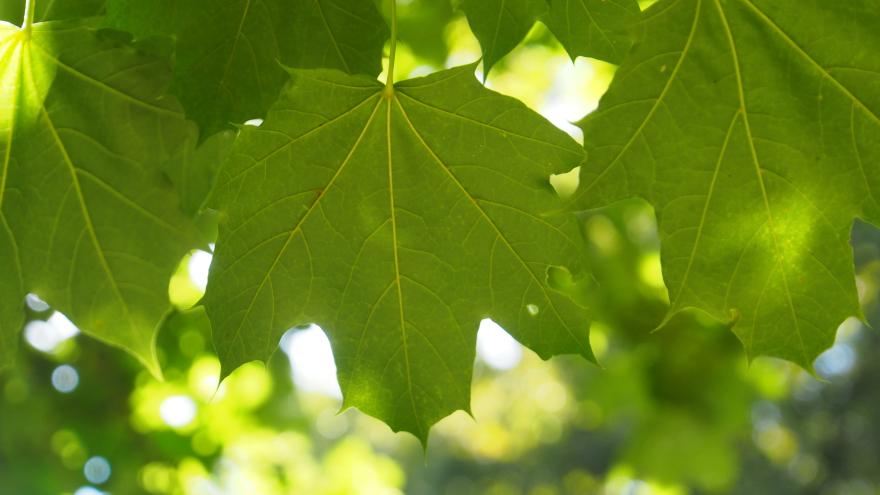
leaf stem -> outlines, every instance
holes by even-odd
[[[389,56],[389,60],[386,77],[386,85],[385,94],[391,96],[393,93],[394,73],[394,69],[396,53],[396,49],[398,34],[397,19],[396,4],[396,0],[391,0],[391,8],[390,12],[391,20],[390,49]]]
[[[35,6],[36,0],[25,0],[25,11],[23,23],[22,30],[29,33],[34,22],[35,14]]]

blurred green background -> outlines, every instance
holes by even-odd
[[[481,325],[473,391],[473,418],[460,411],[434,427],[426,454],[413,436],[392,433],[384,424],[355,410],[342,411],[329,342],[318,327],[291,329],[280,342],[280,350],[267,366],[254,363],[239,369],[218,387],[219,365],[210,348],[210,329],[202,310],[193,307],[203,291],[211,254],[198,250],[183,260],[169,290],[178,308],[169,318],[158,339],[166,380],[159,382],[123,353],[85,337],[64,317],[33,296],[28,298],[30,318],[23,332],[20,367],[0,378],[0,494],[373,494],[528,495],[737,493],[742,494],[880,494],[880,361],[880,335],[854,319],[842,325],[836,345],[817,360],[815,377],[783,361],[760,358],[749,364],[730,330],[698,314],[680,314],[660,331],[654,331],[667,311],[653,211],[644,203],[633,201],[581,216],[598,290],[585,295],[597,314],[591,339],[602,368],[570,356],[543,362],[489,320]],[[494,68],[486,83],[491,89],[517,97],[580,140],[579,130],[571,124],[593,109],[613,76],[614,66],[585,59],[572,62],[539,23],[521,46]],[[400,1],[402,43],[397,64],[401,76],[416,76],[479,59],[479,47],[463,18],[444,0]],[[858,223],[853,230],[860,293],[869,324],[880,322],[880,232]],[[552,179],[562,195],[576,187],[576,173]]]

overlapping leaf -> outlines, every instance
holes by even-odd
[[[587,312],[547,282],[550,269],[580,271],[580,234],[573,217],[542,215],[561,205],[548,180],[551,174],[564,172],[581,163],[583,151],[570,138],[517,101],[486,90],[474,79],[472,65],[397,84],[392,94],[372,78],[348,76],[336,71],[292,71],[294,80],[260,128],[244,128],[231,159],[218,180],[215,202],[223,207],[221,229],[205,299],[217,349],[226,373],[243,362],[270,357],[283,331],[297,324],[318,323],[329,333],[346,402],[383,420],[396,430],[407,430],[425,441],[430,425],[458,408],[467,410],[476,332],[480,318],[491,317],[542,356],[574,352],[589,357]]]
[[[591,57],[614,63],[621,63],[632,43],[628,28],[637,21],[640,13],[636,0],[549,0],[550,10],[543,20],[573,59],[579,56]]]
[[[597,111],[582,122],[589,157],[574,204],[580,208],[598,207],[637,194],[655,205],[661,229],[663,270],[674,312],[687,307],[700,308],[719,318],[737,320],[734,330],[751,356],[762,354],[784,357],[808,368],[815,356],[832,343],[836,328],[846,317],[860,314],[853,274],[852,254],[848,242],[851,222],[857,216],[880,222],[877,196],[880,183],[880,38],[880,4],[877,0],[780,2],[768,0],[668,0],[653,5],[643,23],[644,37],[621,68]]]
[[[201,212],[214,184],[217,172],[228,156],[236,136],[235,132],[231,130],[225,130],[208,138],[198,146],[191,140],[170,160],[166,161],[163,168],[166,174],[175,185],[178,193],[183,211],[190,216],[195,216]]]
[[[471,29],[480,42],[483,55],[484,73],[488,74],[494,64],[518,45],[529,31],[538,17],[548,10],[547,0],[464,0],[462,7],[467,16]]]
[[[168,308],[167,291],[169,277],[193,239],[190,226],[179,207],[174,189],[160,169],[194,133],[175,102],[160,98],[168,82],[164,65],[81,24],[37,23],[30,30],[4,25],[0,45],[2,65],[2,175],[0,179],[0,264],[4,274],[0,281],[0,328],[3,332],[4,356],[11,347],[6,346],[20,330],[23,291],[33,291],[72,319],[86,332],[130,351],[157,373],[154,345],[155,331]]]
[[[372,0],[164,0],[160,1],[108,0],[108,25],[131,32],[139,37],[160,34],[176,37],[175,91],[190,116],[199,123],[206,137],[233,123],[242,123],[250,119],[262,118],[287,79],[282,66],[337,68],[352,73],[378,74],[381,69],[382,48],[387,37],[387,27]]]
[[[461,4],[472,30],[480,43],[484,59],[485,73],[489,72],[492,66],[520,43],[539,17],[557,38],[571,57],[586,56],[619,64],[631,45],[629,27],[636,22],[640,13],[636,0],[466,0]]]

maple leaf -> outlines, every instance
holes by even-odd
[[[880,3],[875,0],[774,2],[767,0],[664,0],[651,7],[642,23],[642,38],[619,70],[599,109],[582,121],[589,158],[573,201],[575,208],[596,208],[630,196],[641,196],[654,204],[659,222],[663,270],[673,313],[688,307],[699,308],[720,319],[737,321],[734,329],[750,357],[764,355],[783,357],[811,370],[813,359],[833,342],[837,326],[848,316],[861,316],[854,280],[852,254],[848,241],[854,216],[880,222],[876,193],[880,178],[880,53],[873,48],[880,45]]]
[[[298,324],[317,323],[329,333],[347,406],[354,406],[426,441],[430,425],[457,409],[468,410],[476,333],[480,319],[491,317],[545,359],[554,354],[575,353],[590,358],[587,311],[548,282],[548,271],[566,269],[577,275],[583,271],[580,233],[574,216],[544,216],[562,204],[549,183],[549,175],[570,170],[583,160],[583,150],[571,138],[515,100],[487,90],[475,80],[473,64],[387,87],[373,79],[324,70],[291,70],[293,81],[260,128],[243,128],[231,160],[221,171],[213,203],[221,207],[223,219],[205,300],[224,374],[247,361],[269,358],[284,331]]]
[[[519,44],[530,30],[538,17],[548,10],[547,0],[465,0],[462,5],[472,31],[480,42],[483,55],[484,69],[484,74],[488,74],[495,63]]]
[[[0,267],[4,276],[0,278],[0,331],[4,349],[2,359],[10,360],[21,324],[23,292],[33,292],[67,315],[85,332],[130,351],[155,373],[159,374],[154,345],[156,329],[169,307],[167,291],[169,277],[194,238],[189,220],[180,212],[176,192],[160,168],[195,134],[174,101],[160,98],[167,83],[167,71],[161,62],[98,33],[86,23],[51,22],[18,27],[0,22],[0,57],[3,61],[0,112]]]

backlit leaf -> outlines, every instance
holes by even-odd
[[[158,374],[154,345],[155,332],[169,306],[167,292],[169,277],[194,237],[190,224],[180,210],[174,189],[160,168],[194,134],[175,101],[161,98],[169,74],[163,64],[80,23],[37,23],[30,31],[4,26],[2,104],[4,128],[0,212],[3,220],[0,241],[4,276],[0,281],[0,293],[11,296],[0,308],[0,328],[8,340],[7,328],[17,317],[5,309],[15,303],[21,309],[22,291],[33,292],[72,319],[85,332],[128,350]],[[10,262],[14,277],[5,277]]]
[[[721,319],[737,321],[734,329],[751,357],[761,354],[783,357],[810,369],[813,359],[833,342],[836,328],[846,317],[860,314],[853,274],[852,254],[848,241],[854,216],[880,222],[880,205],[875,199],[880,183],[880,64],[880,4],[877,0],[780,2],[768,0],[675,0],[658,2],[645,14],[642,39],[622,66],[598,110],[582,122],[590,162],[582,168],[580,189],[574,200],[578,208],[594,208],[631,196],[645,197],[655,206],[661,230],[663,271],[674,311],[696,306]]]
[[[457,409],[468,410],[476,333],[480,319],[490,316],[542,357],[571,352],[590,357],[587,311],[548,283],[548,271],[560,266],[581,277],[581,240],[575,217],[544,215],[561,205],[548,180],[551,174],[565,172],[582,162],[582,150],[565,134],[516,101],[485,89],[474,78],[472,65],[397,84],[392,94],[373,78],[348,76],[336,71],[292,71],[293,81],[260,128],[244,128],[231,160],[219,176],[215,202],[223,209],[220,233],[205,300],[224,373],[249,360],[269,358],[284,331],[298,324],[317,323],[327,331],[332,343],[346,406],[354,406],[426,441],[430,425]]]

